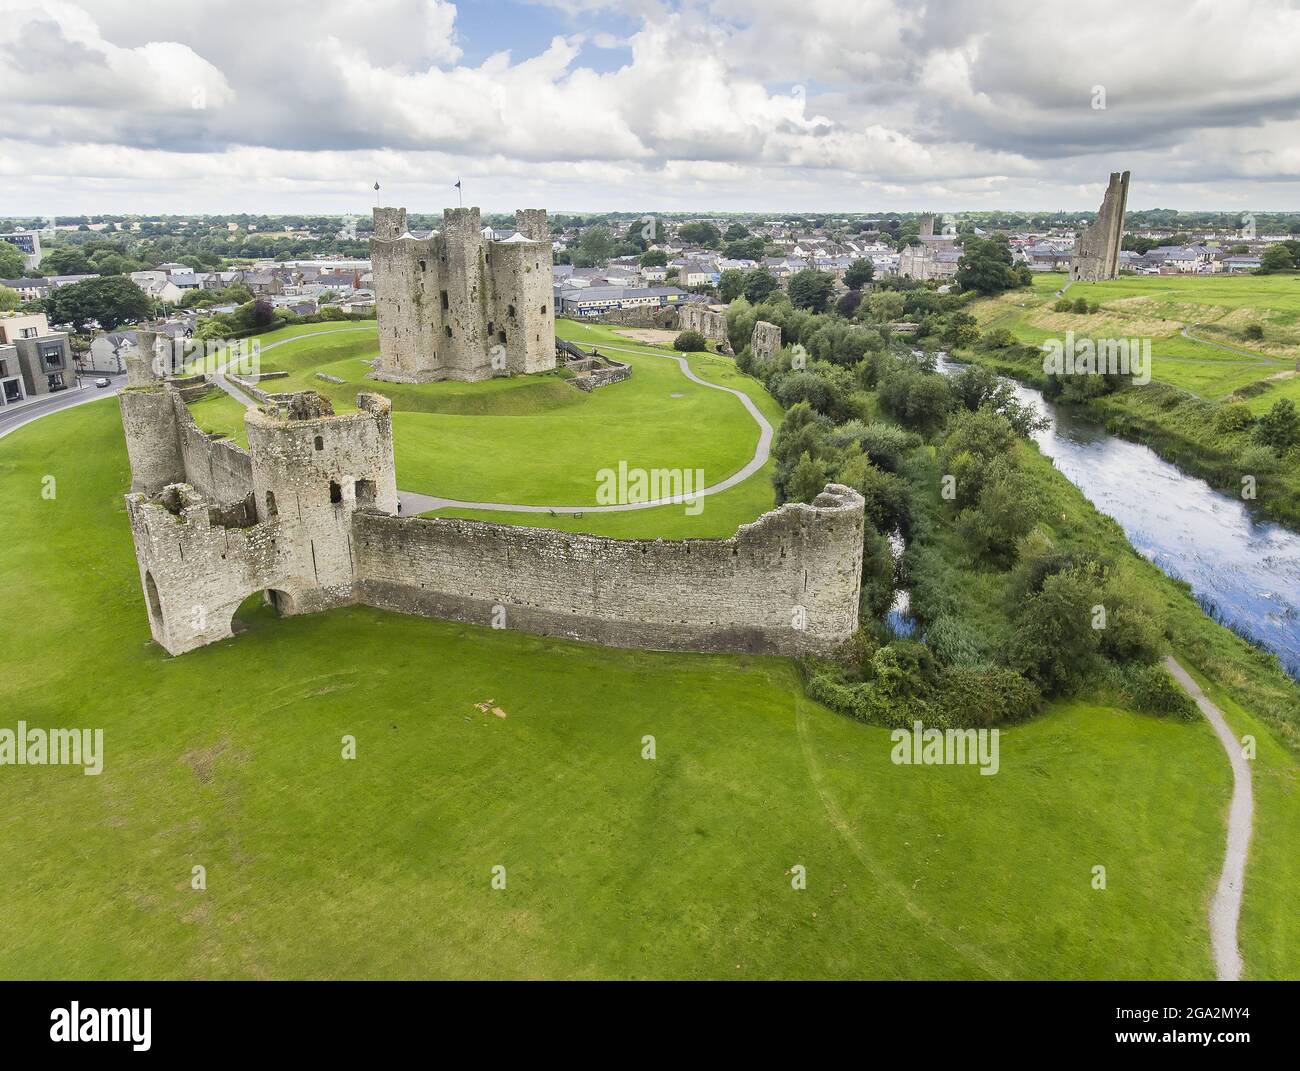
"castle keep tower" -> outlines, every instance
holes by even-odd
[[[485,238],[478,208],[445,209],[443,231],[418,237],[409,230],[404,208],[376,207],[371,248],[381,353],[370,374],[375,379],[403,382],[422,382],[445,379],[473,381],[503,375],[548,371],[555,367],[550,237],[545,210],[527,209],[516,212],[517,233],[502,242]]]
[[[1077,240],[1071,257],[1070,268],[1070,280],[1095,281],[1117,278],[1130,174],[1126,172],[1110,174],[1108,186],[1095,222],[1084,231]]]

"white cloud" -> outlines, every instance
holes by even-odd
[[[910,3],[906,0],[629,0],[544,0],[512,9],[520,20],[543,5],[566,13],[575,30],[542,43],[511,35],[512,21],[503,14],[499,52],[468,65],[454,4],[432,0],[290,0],[193,4],[165,0],[0,0],[0,46],[11,61],[0,70],[0,138],[6,138],[0,170],[12,174],[0,212],[34,210],[32,172],[67,165],[58,197],[86,197],[54,211],[91,211],[111,199],[117,208],[149,209],[158,197],[187,210],[218,209],[260,195],[265,209],[293,207],[295,189],[320,211],[356,209],[355,192],[381,177],[388,186],[409,184],[412,204],[442,188],[448,175],[470,175],[484,207],[507,208],[520,192],[558,208],[709,204],[754,207],[888,207],[951,198],[951,206],[1088,207],[1109,169],[1134,170],[1134,203],[1205,204],[1206,191],[1266,197],[1259,205],[1300,207],[1300,73],[1292,54],[1300,33],[1300,12],[1285,2],[1172,3],[1095,0],[1085,12],[1063,2]],[[628,49],[623,66],[599,71],[584,65],[591,50]],[[172,182],[157,180],[141,164],[165,160]],[[1091,108],[1092,86],[1106,86],[1106,110]]]

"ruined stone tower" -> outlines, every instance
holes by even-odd
[[[478,208],[446,209],[442,231],[419,237],[409,231],[405,208],[376,207],[371,252],[376,294],[380,355],[369,375],[376,379],[408,383],[445,379],[473,381],[503,375],[550,371],[555,365],[550,239],[545,210],[527,209],[516,212],[517,234],[501,242],[485,239]]]
[[[283,616],[353,603],[355,576],[351,536],[352,515],[358,509],[397,512],[389,401],[378,394],[360,394],[356,412],[335,415],[328,401],[311,392],[279,397],[271,404],[245,413],[249,450],[209,438],[197,428],[177,390],[164,385],[126,390],[120,396],[133,479],[127,506],[153,639],[174,655],[232,635],[232,616],[247,596],[262,590]]]
[[[1070,261],[1070,279],[1080,281],[1096,281],[1116,278],[1118,272],[1130,173],[1110,173],[1108,186],[1096,219],[1077,239]]]

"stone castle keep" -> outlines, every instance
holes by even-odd
[[[626,647],[789,654],[828,650],[857,630],[864,519],[864,500],[851,488],[830,484],[812,505],[787,504],[721,540],[624,540],[454,519],[398,516],[390,403],[379,394],[359,394],[357,412],[339,414],[313,391],[273,396],[245,413],[249,449],[210,438],[197,427],[184,401],[180,382],[157,378],[148,365],[152,342],[143,331],[139,352],[131,358],[131,383],[119,396],[132,476],[127,508],[151,631],[155,641],[175,656],[232,635],[232,617],[245,598],[259,592],[285,617],[354,603],[491,627],[503,618],[506,628]]]
[[[503,375],[549,371],[555,367],[551,242],[545,209],[518,210],[516,214],[516,233],[503,241],[489,240],[482,231],[479,208],[445,209],[443,231],[417,236],[408,229],[405,208],[376,207],[371,250],[381,354],[369,374],[374,379],[401,382],[424,382],[447,379],[472,381]]]
[[[1096,219],[1077,239],[1071,256],[1069,276],[1071,280],[1086,281],[1099,281],[1117,278],[1118,274],[1130,173],[1110,173],[1108,186]]]

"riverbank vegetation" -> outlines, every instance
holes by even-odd
[[[1113,433],[1148,445],[1180,468],[1232,496],[1243,496],[1266,517],[1300,527],[1300,422],[1294,416],[1300,397],[1300,276],[1128,276],[1098,284],[1075,284],[1062,300],[1055,296],[1065,277],[1042,274],[1031,290],[972,303],[968,310],[977,323],[978,333],[952,346],[954,354],[1042,388],[1047,396],[1079,406]],[[1055,377],[1044,373],[1042,344],[1050,339],[1063,340],[1069,331],[1076,340],[1124,340],[1132,344],[1151,343],[1150,384],[1134,384],[1132,376],[1119,374]]]
[[[863,632],[835,658],[807,662],[809,693],[838,710],[871,723],[976,726],[1024,720],[1052,697],[1083,697],[1157,715],[1192,718],[1195,710],[1158,663],[1167,650],[1183,656],[1270,726],[1292,751],[1300,754],[1300,690],[1272,658],[1206,617],[1186,588],[1135,553],[1117,523],[1099,513],[1028,439],[1036,420],[988,368],[971,367],[952,377],[940,374],[924,351],[890,341],[888,330],[804,315],[772,300],[757,308],[737,303],[729,314],[734,346],[758,318],[781,324],[786,345],[774,361],[758,362],[742,343],[737,360],[790,409],[774,445],[776,497],[808,500],[826,479],[847,483],[864,494],[869,524],[863,579]],[[964,298],[928,293],[927,338],[952,338],[970,323]],[[896,636],[883,621],[896,583],[908,588],[918,638]],[[902,535],[908,546],[895,573],[881,548],[891,530]]]

